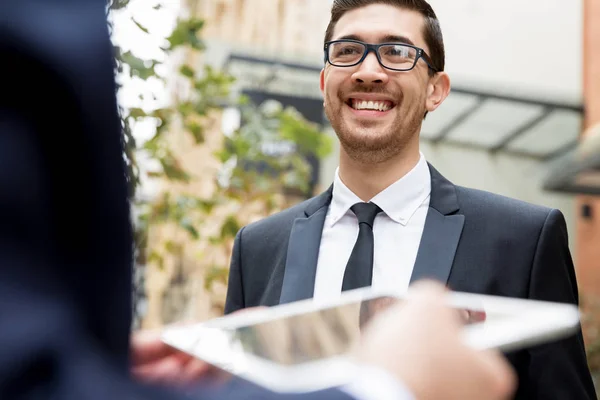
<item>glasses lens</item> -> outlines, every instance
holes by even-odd
[[[380,47],[379,54],[383,65],[389,68],[400,70],[409,70],[413,67],[417,58],[417,50],[412,47],[399,44],[393,44]]]
[[[346,66],[356,64],[362,57],[365,51],[365,46],[359,43],[351,42],[336,42],[330,44],[328,49],[329,55],[329,60],[333,65]]]

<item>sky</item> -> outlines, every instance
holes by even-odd
[[[131,0],[130,4],[124,9],[112,14],[113,30],[112,38],[114,43],[122,48],[123,52],[130,51],[136,56],[142,59],[154,59],[160,61],[165,60],[165,55],[161,48],[174,27],[179,14],[180,0]],[[125,73],[116,78],[122,85],[118,95],[119,104],[125,108],[139,107],[149,111],[165,104],[168,98],[168,94],[163,83],[157,79],[142,80],[138,78],[131,78]],[[150,138],[154,134],[156,126],[153,120],[143,122],[132,125],[132,132],[138,144]],[[152,197],[158,190],[157,183],[149,180],[143,172],[141,176],[141,186],[138,191],[138,195],[144,197]],[[157,164],[141,153],[137,157],[138,165],[144,172],[155,168]],[[145,33],[137,27],[132,17],[141,25],[148,29],[149,33]],[[163,76],[166,71],[158,69],[157,72]],[[161,5],[158,10],[153,9],[156,5]],[[144,100],[140,99],[140,95],[144,95]]]
[[[136,56],[143,59],[155,59],[161,61],[165,59],[164,53],[160,48],[170,34],[175,24],[179,12],[180,0],[131,0],[130,4],[125,9],[114,13],[112,17],[113,25],[113,41],[122,48],[123,52],[130,51]],[[120,104],[125,107],[140,107],[149,110],[164,104],[167,99],[167,93],[161,81],[154,79],[144,81],[138,78],[130,78],[124,74],[117,78],[122,85],[118,98]],[[152,133],[153,127],[151,121],[135,126],[134,135],[141,140],[148,138]],[[138,28],[132,18],[140,24],[148,29],[148,34]],[[141,93],[147,98],[142,101],[139,97]],[[158,69],[159,74],[165,74],[164,70]],[[160,4],[160,9],[156,10],[152,8]],[[152,95],[157,96],[155,101]]]

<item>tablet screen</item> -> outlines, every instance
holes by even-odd
[[[244,352],[268,361],[284,365],[294,365],[347,354],[359,342],[361,333],[365,326],[374,316],[388,307],[402,300],[394,297],[380,297],[308,312],[240,327],[230,330],[230,341],[242,348]],[[487,316],[481,309],[456,309],[457,317],[466,325],[484,322]]]

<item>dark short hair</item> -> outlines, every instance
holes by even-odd
[[[445,50],[443,38],[439,21],[434,11],[427,1],[423,0],[334,0],[332,5],[330,22],[326,30],[324,42],[329,42],[332,38],[334,29],[338,21],[346,12],[373,4],[386,4],[409,10],[419,12],[425,19],[423,35],[428,48],[428,54],[430,58],[432,66],[438,71],[443,71],[445,67]]]

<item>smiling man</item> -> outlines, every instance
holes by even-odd
[[[232,256],[226,307],[226,314],[245,307],[276,304],[311,298],[321,302],[335,299],[343,291],[367,286],[403,292],[412,283],[423,278],[431,278],[444,283],[453,290],[578,304],[578,291],[572,258],[569,252],[565,220],[561,212],[493,194],[454,185],[427,162],[419,147],[419,136],[424,118],[439,107],[450,92],[450,78],[446,72],[444,44],[439,21],[429,4],[423,0],[334,0],[324,43],[324,65],[320,80],[326,114],[341,143],[339,166],[327,191],[294,207],[243,228],[237,235]],[[508,355],[520,376],[517,399],[596,399],[587,363],[582,336],[580,332],[570,339]]]

